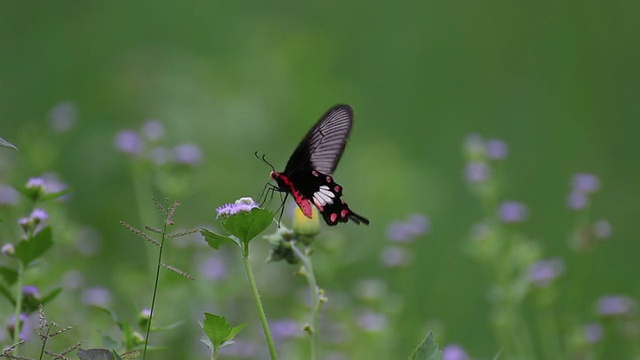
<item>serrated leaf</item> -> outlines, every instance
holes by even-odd
[[[230,216],[222,222],[222,224],[226,231],[235,236],[238,237],[243,244],[247,244],[254,238],[270,226],[274,217],[274,213],[268,210],[259,208],[255,208],[248,212],[242,211],[236,214]]]
[[[15,146],[5,140],[1,138],[0,139],[0,147],[13,148],[11,149],[18,150]]]
[[[34,260],[38,258],[48,250],[53,244],[51,227],[47,226],[30,238],[29,239],[20,241],[16,246],[16,256],[26,267]]]
[[[18,275],[17,271],[11,268],[4,266],[0,266],[0,276],[4,279],[5,283],[9,286],[13,285],[17,280],[18,279]]]
[[[220,245],[227,242],[230,242],[238,246],[241,246],[237,239],[217,234],[207,229],[203,228],[199,231],[204,237],[209,246],[215,249],[219,249]]]
[[[80,360],[112,360],[113,358],[111,352],[107,349],[89,349],[85,350],[81,348],[78,348],[77,355]]]
[[[434,338],[432,333],[430,332],[426,337],[414,350],[409,360],[442,360],[442,352],[438,349],[438,345],[435,343]]]
[[[245,324],[242,324],[232,328],[226,319],[222,316],[208,313],[204,313],[205,317],[204,323],[201,325],[203,330],[214,348],[219,348],[225,345],[229,341],[233,339],[238,332],[244,328]]]

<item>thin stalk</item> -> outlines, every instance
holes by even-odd
[[[23,285],[24,265],[22,261],[18,261],[18,273],[16,286],[17,288],[16,300],[15,311],[14,316],[15,316],[13,336],[14,338],[14,342],[18,342],[20,340],[19,336],[21,331],[21,313],[23,297]],[[18,355],[19,347],[16,347],[14,351],[14,355]]]
[[[260,297],[250,263],[248,244],[243,247],[243,263],[247,276],[250,286],[251,291],[256,305],[263,330],[267,343],[271,359],[273,360],[277,360],[277,356],[274,344]]]
[[[158,256],[154,286],[150,311],[149,319],[146,332],[144,348],[143,353],[143,360],[146,358],[146,354],[148,345],[152,320],[154,313],[156,297],[158,288],[160,272],[161,268],[163,248],[164,246],[165,236],[167,229],[167,222],[165,218],[162,234]]]
[[[318,360],[318,344],[319,332],[318,328],[319,320],[319,312],[322,306],[319,294],[320,289],[318,288],[310,259],[299,249],[291,242],[291,246],[295,253],[302,263],[309,286],[312,299],[311,318],[311,323],[309,328],[310,340],[310,360]]]
[[[40,355],[39,360],[42,360],[47,342],[49,338],[49,334],[51,330],[51,326],[47,326],[46,334],[45,335],[42,340],[43,340],[41,351]]]

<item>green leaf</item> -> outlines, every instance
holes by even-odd
[[[5,285],[0,283],[0,294],[2,294],[15,308],[16,303],[15,298],[14,298],[12,293],[11,292]]]
[[[4,147],[11,148],[15,150],[18,150],[15,146],[5,140],[1,138],[0,139],[0,147]]]
[[[215,249],[219,249],[220,245],[226,242],[230,242],[238,246],[241,246],[237,239],[217,234],[207,229],[203,228],[199,231],[204,237],[209,246]]]
[[[113,357],[114,360],[123,360],[121,356],[117,353],[115,349],[112,349],[112,353]]]
[[[16,246],[16,256],[26,267],[30,263],[38,258],[48,250],[53,244],[51,227],[47,226],[33,236],[26,240],[20,241]]]
[[[62,287],[58,287],[51,291],[42,298],[41,301],[42,304],[45,305],[49,302],[56,298],[61,292],[62,291]]]
[[[16,282],[18,278],[18,274],[15,270],[8,267],[2,266],[0,266],[0,274],[8,286],[12,285]]]
[[[80,360],[112,360],[113,358],[111,352],[107,349],[90,349],[86,350],[79,348],[77,352],[77,355]]]
[[[51,193],[47,193],[40,198],[41,201],[48,201],[53,200],[70,193],[72,192],[72,188],[66,188],[66,189],[56,192]]]
[[[442,360],[442,354],[434,340],[433,333],[429,332],[425,339],[415,348],[409,360]]]
[[[259,208],[255,208],[248,212],[242,211],[236,214],[230,216],[222,222],[222,224],[226,231],[235,236],[238,237],[243,244],[247,244],[259,234],[265,230],[271,225],[274,215],[274,213],[268,210]]]
[[[230,342],[235,336],[240,331],[244,328],[245,324],[242,324],[232,328],[228,322],[224,317],[217,315],[204,312],[205,318],[204,323],[200,325],[214,348],[219,348],[224,346]]]

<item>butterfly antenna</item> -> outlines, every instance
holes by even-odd
[[[276,171],[274,167],[270,162],[266,160],[266,154],[264,154],[261,156],[259,155],[257,151],[254,154],[254,155],[257,159],[262,161],[270,167],[274,172]]]

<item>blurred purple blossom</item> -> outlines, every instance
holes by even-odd
[[[251,197],[243,197],[233,203],[226,204],[221,206],[216,209],[217,215],[216,219],[221,216],[228,216],[236,214],[240,212],[248,212],[255,208],[259,207],[257,203],[255,203]]]
[[[365,331],[370,332],[379,332],[383,330],[388,324],[387,317],[383,314],[371,311],[366,311],[358,316],[356,320],[357,324]]]
[[[19,195],[18,191],[12,187],[4,184],[0,184],[0,205],[3,205],[8,206],[17,204]]]
[[[460,346],[456,344],[452,344],[443,347],[442,352],[442,360],[469,360],[470,358],[464,349]]]
[[[586,208],[588,204],[588,199],[589,201],[587,194],[583,192],[574,190],[569,194],[567,202],[570,209],[575,210],[582,210]]]
[[[26,341],[31,333],[31,322],[28,316],[24,313],[20,313],[19,319],[20,325],[20,332],[19,336],[20,340],[24,340]],[[14,313],[9,319],[7,323],[7,328],[6,326],[7,332],[11,335],[13,335],[16,324],[16,317]]]
[[[123,130],[116,134],[115,140],[115,144],[116,148],[120,151],[128,154],[137,155],[141,153],[143,148],[143,145],[138,133],[132,130]]]
[[[483,138],[478,134],[473,133],[468,135],[465,139],[463,144],[464,150],[469,158],[474,159],[484,156],[485,152],[485,144]]]
[[[103,287],[92,287],[85,289],[82,293],[82,298],[84,303],[88,305],[92,305],[106,307],[110,305],[112,298],[111,292],[107,288]]]
[[[528,208],[522,203],[514,201],[506,201],[500,204],[498,213],[500,220],[504,223],[515,223],[525,221],[528,217]]]
[[[637,303],[632,299],[626,296],[618,295],[609,295],[599,298],[597,304],[597,311],[599,315],[609,317],[627,316],[635,314],[637,307]]]
[[[45,190],[45,182],[44,178],[40,177],[31,177],[27,182],[25,186],[28,189],[40,189]]]
[[[593,174],[587,173],[580,173],[573,175],[572,180],[573,190],[585,193],[593,193],[599,189],[599,181],[598,177]]]
[[[408,243],[413,242],[414,239],[430,230],[430,222],[429,218],[421,214],[414,214],[407,222],[392,222],[387,228],[387,234],[388,238],[395,242]]]
[[[500,160],[505,159],[508,155],[508,148],[507,144],[503,141],[498,139],[491,139],[486,142],[486,153],[489,158],[495,160]]]
[[[15,245],[12,243],[6,243],[8,244],[4,244],[1,249],[2,254],[11,257],[15,256]]]
[[[199,267],[200,273],[205,279],[212,280],[222,280],[226,278],[228,274],[227,268],[222,260],[222,257],[216,255],[212,255],[202,260]]]
[[[163,137],[165,133],[165,129],[163,123],[158,120],[149,120],[143,124],[141,132],[143,136],[147,139],[151,141],[158,141]]]
[[[44,210],[39,208],[35,208],[30,215],[30,218],[34,220],[36,223],[43,222],[49,219],[49,217],[48,213]]]
[[[218,354],[228,357],[243,358],[252,359],[256,358],[256,354],[258,353],[258,348],[256,344],[246,341],[238,339],[234,339],[234,344],[230,346],[226,346],[221,348]]]
[[[277,340],[281,340],[300,337],[304,335],[303,329],[302,325],[294,320],[290,319],[281,319],[270,322],[270,327],[273,337]]]
[[[597,323],[592,323],[584,326],[583,330],[583,334],[585,342],[589,344],[593,344],[598,342],[602,339],[603,333],[603,329],[601,325]]]
[[[491,175],[491,170],[488,165],[484,162],[480,161],[475,161],[466,164],[465,173],[466,180],[470,183],[479,183],[488,180]]]
[[[202,159],[202,154],[200,149],[197,145],[193,144],[182,144],[177,146],[173,149],[173,153],[175,161],[180,164],[191,165],[197,165],[201,163]]]
[[[408,265],[411,261],[411,254],[405,249],[400,247],[394,246],[387,247],[382,251],[380,259],[382,263],[387,267],[391,268],[395,268],[402,267]]]
[[[608,220],[603,219],[599,219],[594,222],[593,227],[593,232],[596,238],[601,239],[607,239],[611,237],[612,233],[612,227]]]
[[[23,287],[22,292],[22,293],[25,298],[27,297],[31,297],[37,299],[41,298],[39,291],[37,287],[32,285],[27,285]]]
[[[49,115],[49,120],[51,128],[56,132],[63,133],[68,131],[73,128],[77,121],[78,115],[78,110],[76,104],[72,102],[68,101],[64,101],[57,104],[50,110]]]
[[[535,285],[539,287],[547,287],[550,283],[561,275],[564,271],[564,262],[559,258],[552,259],[542,260],[536,262],[529,267],[529,278],[531,282]]]

